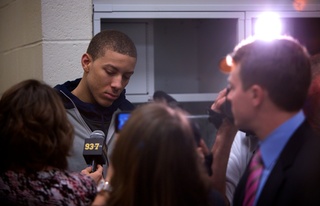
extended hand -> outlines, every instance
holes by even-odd
[[[102,177],[103,179],[103,167],[101,165],[97,165],[97,170],[94,172],[92,172],[92,167],[90,166],[86,168],[81,171],[81,174],[84,174],[90,176],[96,183],[97,185],[101,179]]]

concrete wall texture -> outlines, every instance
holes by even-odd
[[[26,79],[31,78],[42,80],[53,86],[59,83],[77,78],[82,76],[82,68],[80,63],[81,55],[85,52],[89,42],[92,37],[92,0],[57,0],[53,1],[49,0],[0,0],[0,96],[7,89],[14,84]]]

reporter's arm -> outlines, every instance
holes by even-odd
[[[213,173],[211,177],[212,183],[214,188],[222,194],[226,195],[227,173],[227,168],[231,149],[237,130],[227,119],[224,119],[222,124],[217,133],[215,141],[212,150],[213,156],[213,160],[212,169]],[[228,199],[226,197],[226,203],[230,203]]]
[[[226,176],[229,157],[231,149],[237,130],[233,123],[227,118],[223,118],[221,123],[219,125],[214,144],[211,150],[213,154],[213,158],[212,171],[213,173],[211,177],[213,187],[218,191],[225,196],[226,202],[228,206],[230,202],[226,196],[226,188],[227,180]],[[220,91],[215,101],[211,106],[211,110],[221,114],[221,106],[226,102],[227,89],[222,89],[224,90]]]
[[[110,196],[110,191],[111,193],[112,188],[109,184],[110,181],[112,177],[113,173],[113,167],[111,163],[110,163],[108,168],[107,171],[107,176],[106,178],[103,182],[104,186],[102,187],[98,186],[98,193],[94,200],[92,204],[92,206],[98,206],[107,205],[108,200]]]
[[[100,191],[95,198],[91,206],[106,206],[110,195],[109,192],[105,191]]]

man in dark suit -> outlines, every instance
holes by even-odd
[[[259,138],[259,149],[252,159],[259,159],[259,163],[252,168],[253,160],[249,164],[236,189],[232,205],[320,205],[320,140],[307,121],[302,110],[311,80],[311,72],[308,52],[299,42],[290,37],[281,36],[271,41],[267,41],[251,38],[247,39],[236,47],[233,53],[229,55],[229,60],[232,70],[228,79],[230,91],[227,98],[232,104],[232,112],[234,116],[234,123],[239,129],[253,133]]]

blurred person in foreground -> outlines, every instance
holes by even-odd
[[[73,137],[73,128],[67,118],[66,113],[60,98],[56,91],[49,86],[37,80],[25,80],[13,86],[5,91],[0,101],[0,140],[2,147],[0,151],[0,201],[1,205],[90,205],[94,198],[97,192],[96,185],[102,177],[102,166],[96,172],[90,174],[91,177],[78,173],[72,173],[67,171],[67,157],[72,147]],[[88,172],[86,167],[83,172]]]
[[[249,38],[240,43],[229,57],[232,61],[232,69],[228,79],[230,91],[226,99],[230,101],[235,126],[240,129],[255,134],[259,140],[258,148],[251,159],[236,189],[232,205],[320,205],[320,191],[319,187],[320,181],[320,167],[318,163],[320,159],[320,139],[306,119],[302,109],[306,100],[308,91],[311,81],[311,71],[308,51],[298,41],[288,36],[281,36],[270,41],[253,38]],[[251,166],[255,163],[255,169],[259,168],[259,173]]]
[[[152,102],[141,106],[134,110],[119,134],[111,159],[112,176],[107,177],[106,187],[100,192],[93,205],[100,205],[104,204],[110,206],[118,205],[124,206],[128,205],[145,206],[165,205],[170,206],[184,205],[185,206],[224,205],[224,201],[221,194],[212,189],[209,183],[207,171],[196,148],[194,133],[191,123],[188,119],[185,112],[177,108],[175,109],[161,103]]]

